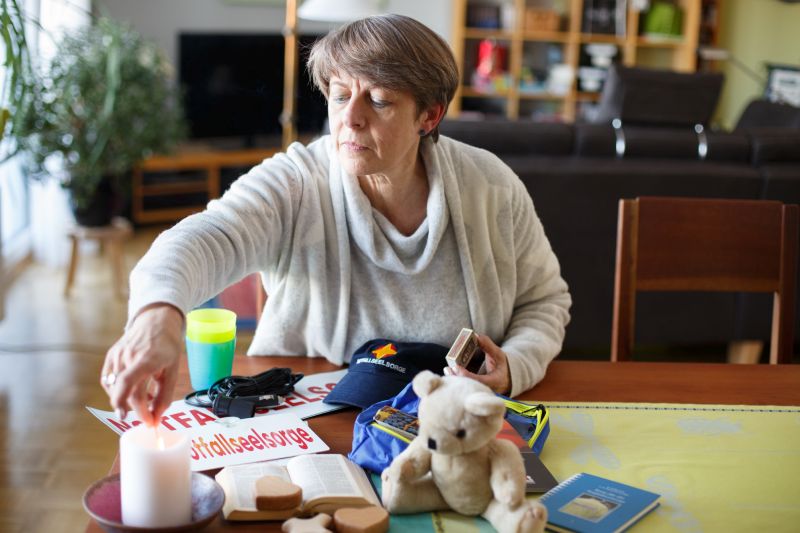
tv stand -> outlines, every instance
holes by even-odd
[[[132,217],[136,224],[175,222],[189,215],[203,210],[209,201],[220,196],[234,178],[279,151],[279,147],[269,147],[229,150],[214,149],[187,145],[173,155],[149,157],[134,169],[132,176]]]

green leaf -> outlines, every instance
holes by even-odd
[[[29,71],[23,78],[30,90],[20,100],[18,112],[12,107],[15,132],[19,143],[31,156],[36,172],[44,175],[43,163],[50,154],[61,154],[70,177],[63,183],[70,190],[77,206],[89,200],[103,175],[122,176],[144,157],[150,154],[167,152],[182,139],[186,128],[180,109],[178,91],[164,73],[168,71],[163,54],[153,52],[157,47],[144,39],[128,25],[108,18],[99,18],[92,26],[65,35],[57,45],[57,53],[42,72]]]

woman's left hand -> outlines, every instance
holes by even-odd
[[[465,368],[458,366],[454,369],[446,366],[445,373],[472,378],[490,387],[494,392],[506,395],[510,393],[511,385],[510,368],[509,368],[507,356],[488,336],[482,335],[478,335],[478,344],[485,354],[485,358],[484,367],[485,373],[481,374],[476,374],[469,371]]]

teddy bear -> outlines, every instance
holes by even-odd
[[[382,473],[382,501],[388,512],[397,514],[450,509],[465,515],[482,515],[500,533],[541,533],[546,525],[547,511],[543,505],[525,498],[525,471],[522,457],[517,447],[509,441],[495,438],[503,424],[505,405],[488,387],[472,379],[458,376],[440,376],[425,370],[413,379],[412,388],[420,399],[418,436],[392,462]]]

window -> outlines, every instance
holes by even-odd
[[[14,158],[0,165],[0,320],[3,315],[3,294],[9,282],[8,276],[15,266],[31,252],[32,246],[31,232],[34,222],[31,215],[30,189],[18,158]],[[21,7],[29,20],[38,21],[39,25],[32,23],[28,25],[28,39],[33,56],[43,63],[55,53],[56,43],[63,32],[90,23],[90,0],[19,0]],[[37,210],[46,211],[46,206],[37,206]]]

